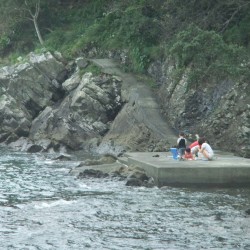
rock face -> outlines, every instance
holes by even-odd
[[[121,93],[121,81],[111,75],[104,74],[94,77],[90,72],[80,76],[80,67],[88,65],[82,62],[85,60],[78,59],[76,68],[72,75],[68,78],[68,72],[65,65],[50,53],[40,55],[30,54],[27,63],[6,67],[0,69],[0,81],[1,85],[0,92],[0,141],[10,146],[20,150],[31,152],[55,150],[66,151],[68,148],[74,150],[88,148],[92,145],[96,146],[109,129],[111,123],[114,119],[122,106]]]
[[[107,153],[118,155],[124,151],[165,151],[172,145],[176,144],[177,137],[173,129],[168,124],[165,119],[161,114],[162,110],[157,102],[157,98],[151,88],[146,84],[144,79],[138,80],[134,75],[125,73],[119,70],[114,61],[106,59],[102,59],[96,60],[95,58],[94,62],[101,67],[103,71],[119,76],[123,80],[121,92],[121,97],[125,104],[112,123],[110,130],[106,133],[97,150],[100,154]]]
[[[171,66],[168,61],[152,63],[148,70],[149,74],[155,79],[159,85],[158,93],[154,93],[144,81],[136,79],[133,75],[122,72],[112,60],[91,60],[101,68],[103,73],[95,75],[89,72],[84,74],[82,69],[88,66],[90,61],[83,58],[78,58],[72,63],[66,65],[59,53],[53,55],[49,52],[38,55],[31,53],[28,57],[26,63],[0,68],[0,142],[19,150],[30,152],[47,151],[88,150],[96,153],[118,155],[126,151],[164,151],[176,143],[178,130],[187,131],[192,134],[205,135],[214,148],[232,152],[245,157],[250,157],[250,85],[246,83],[236,83],[229,81],[223,81],[219,83],[209,84],[201,83],[197,88],[188,88],[185,77],[178,83],[174,85],[169,76]]]
[[[1,89],[0,106],[0,119],[1,123],[0,134],[1,141],[15,148],[31,152],[39,151],[77,149],[88,147],[92,144],[96,146],[103,136],[109,129],[111,123],[121,108],[122,104],[120,95],[121,87],[121,82],[111,75],[103,74],[95,77],[89,72],[80,77],[79,66],[68,79],[66,67],[51,54],[46,52],[46,54],[38,55],[31,54],[28,63],[3,68],[0,72]]]
[[[32,126],[30,130],[30,138],[34,141],[49,138],[54,141],[66,146],[71,149],[85,148],[91,139],[100,139],[109,129],[110,122],[112,121],[120,109],[122,104],[120,98],[120,82],[111,76],[93,77],[91,73],[86,73],[82,78],[78,86],[67,95],[58,106],[48,107],[36,117],[32,123]]]
[[[21,137],[28,137],[32,121],[38,114],[48,106],[52,105],[60,99],[63,93],[60,88],[60,83],[65,79],[67,72],[63,64],[56,60],[50,53],[48,53],[37,56],[31,53],[27,62],[22,64],[0,69],[0,142],[6,141],[8,143],[16,140]]]
[[[0,72],[1,89],[0,106],[0,118],[1,124],[0,141],[16,149],[30,152],[47,151],[57,151],[64,152],[68,150],[88,150],[103,154],[109,153],[117,156],[127,150],[146,151],[163,150],[176,140],[173,131],[166,133],[169,128],[161,116],[159,107],[156,102],[149,87],[128,74],[123,74],[111,60],[96,60],[94,64],[100,64],[103,72],[96,76],[89,72],[82,75],[81,70],[90,63],[83,58],[77,58],[73,67],[69,68],[60,61],[60,56],[47,53],[40,55],[30,54],[28,62],[10,67],[2,68]],[[106,73],[106,69],[114,70]]]
[[[187,131],[192,134],[198,134],[206,136],[213,147],[221,150],[233,152],[241,156],[250,158],[250,83],[240,83],[229,81],[224,81],[213,83],[200,83],[200,85],[194,88],[188,88],[185,77],[177,84],[173,84],[169,77],[169,70],[172,68],[168,61],[153,63],[149,69],[149,73],[156,78],[160,86],[158,95],[166,116],[171,125],[180,131]]]

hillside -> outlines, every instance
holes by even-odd
[[[224,54],[238,53],[234,57],[243,56],[240,50],[249,51],[250,32],[248,28],[250,20],[250,5],[248,0],[227,0],[223,1],[193,0],[172,0],[168,1],[156,0],[124,1],[109,0],[103,1],[99,0],[85,1],[74,0],[70,1],[61,0],[49,1],[29,0],[26,6],[24,0],[17,1],[11,0],[6,3],[0,3],[1,10],[0,45],[2,57],[11,54],[11,59],[42,47],[35,31],[35,21],[45,47],[50,50],[57,50],[69,57],[74,57],[87,51],[94,47],[98,49],[98,53],[104,53],[111,50],[116,51],[127,50],[130,60],[130,64],[125,66],[131,70],[146,72],[147,67],[153,60],[170,56],[178,61],[178,66],[186,66],[191,63],[196,63],[195,67],[199,66],[199,58],[204,58],[207,68],[220,59],[216,55],[221,49]],[[225,55],[219,63],[229,63]],[[36,7],[39,2],[38,14]],[[211,36],[211,41],[205,41]],[[38,18],[33,18],[36,13]],[[236,59],[234,67],[238,63]],[[11,18],[14,13],[16,17]]]
[[[6,3],[0,3],[2,14],[2,24],[0,30],[1,65],[23,61],[24,56],[32,50],[41,51],[60,51],[67,61],[73,60],[77,57],[82,56],[88,58],[113,58],[120,61],[124,71],[144,74],[151,78],[150,83],[169,123],[177,131],[185,131],[189,134],[199,133],[207,136],[212,144],[227,151],[235,152],[240,155],[250,157],[249,73],[249,49],[250,33],[249,29],[250,17],[250,3],[246,0],[227,0],[223,1],[195,0],[170,0],[166,1],[158,0],[123,1],[107,0],[82,1],[48,0],[41,1],[35,0],[26,2],[10,0]],[[37,10],[39,15],[35,16]]]

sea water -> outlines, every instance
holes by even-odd
[[[250,189],[195,189],[166,187],[162,188],[141,188],[125,186],[125,182],[110,178],[100,179],[79,179],[69,174],[70,169],[78,164],[77,160],[69,161],[59,161],[53,160],[57,155],[14,152],[1,147],[0,157],[0,249],[21,249],[25,250],[32,249],[46,250],[53,249],[65,250],[94,249],[127,249],[149,250],[182,249],[250,249],[250,216],[245,213],[246,209],[250,207]]]

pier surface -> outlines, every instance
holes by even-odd
[[[144,169],[149,177],[153,177],[155,182],[159,186],[177,186],[188,187],[192,186],[213,187],[250,187],[250,159],[237,157],[229,153],[221,152],[216,152],[214,160],[210,161],[199,160],[185,161],[174,160],[170,152],[129,152],[125,154],[127,163],[136,165]]]

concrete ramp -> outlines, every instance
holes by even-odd
[[[143,153],[141,152],[132,152],[125,155],[128,160],[128,164],[133,164],[142,167],[146,172],[148,176],[153,177],[156,183],[160,187],[165,186],[188,187],[250,187],[250,159],[243,158],[234,156],[229,153],[221,152],[216,152],[215,160],[211,161],[198,160],[190,161],[182,161],[174,160],[170,152],[152,152],[154,153],[148,152]]]
[[[150,87],[144,81],[138,80],[134,74],[124,72],[120,69],[120,65],[115,61],[111,59],[92,59],[91,61],[96,65],[101,68],[104,73],[112,74],[116,75],[122,79],[122,96],[123,100],[126,100],[127,104],[120,113],[113,124],[114,124],[107,136],[109,139],[113,138],[117,140],[117,137],[124,138],[134,130],[137,125],[144,124],[155,135],[158,140],[164,140],[168,142],[170,146],[175,145],[177,140],[178,136],[175,132],[170,126],[162,114],[162,111],[158,103],[157,98]],[[123,124],[126,124],[126,127],[122,127]],[[126,123],[131,122],[131,125]],[[114,123],[116,122],[119,124]]]

